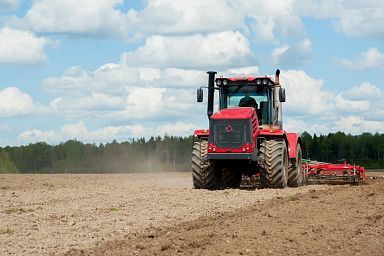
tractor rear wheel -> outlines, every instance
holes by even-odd
[[[207,154],[208,150],[208,142],[204,140],[194,142],[192,154],[192,170],[193,182],[194,188],[199,189],[215,189],[219,187],[219,180],[215,171],[215,169],[206,159]]]
[[[259,151],[259,156],[264,159],[264,163],[260,170],[260,180],[262,188],[283,188],[287,187],[288,171],[288,159],[287,148],[286,144],[284,140],[265,140],[261,143]]]
[[[288,173],[288,186],[293,187],[299,187],[303,185],[303,179],[302,172],[303,174],[302,157],[302,152],[300,144],[297,144],[296,152],[296,157],[291,163]]]
[[[242,174],[241,172],[234,170],[225,168],[223,169],[222,170],[222,183],[225,188],[239,188],[241,184]]]

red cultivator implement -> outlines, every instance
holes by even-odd
[[[311,184],[352,184],[357,185],[366,178],[366,173],[364,167],[349,164],[344,160],[342,164],[336,164],[320,162],[307,160],[303,160],[304,174],[307,178],[307,182]]]
[[[302,162],[303,166],[303,170],[302,174],[303,178],[303,185],[308,184],[334,184],[341,185],[346,184],[357,185],[366,178],[366,173],[364,167],[348,164],[344,159],[342,164],[336,164],[314,161],[303,159]],[[244,188],[256,188],[260,187],[260,175],[254,175],[250,177],[244,175],[243,177],[241,185]]]

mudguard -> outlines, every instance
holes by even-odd
[[[302,144],[300,136],[298,133],[286,133],[286,137],[288,142],[288,148],[289,158],[296,158],[296,157],[297,151],[296,153],[297,148],[297,144],[300,144],[302,147]]]
[[[194,137],[196,138],[209,137],[209,130],[205,129],[204,130],[200,129],[202,130],[195,130],[193,136]]]
[[[267,126],[265,130],[265,128],[259,131],[258,135],[261,137],[272,137],[276,138],[280,137],[284,139],[286,143],[288,151],[290,153],[289,150],[290,146],[290,142],[288,141],[287,134],[285,131],[280,129],[276,126]],[[291,158],[290,154],[289,154],[289,158]],[[295,153],[296,155],[296,150]]]

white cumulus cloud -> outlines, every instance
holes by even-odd
[[[384,112],[382,109],[382,102],[384,102],[384,91],[372,84],[364,82],[345,91],[328,91],[322,88],[323,81],[314,79],[301,71],[287,71],[282,73],[282,85],[287,89],[287,102],[283,105],[285,128],[290,131],[317,133],[325,134],[332,132],[343,131],[347,133],[360,134],[363,132],[383,132],[384,126]],[[306,86],[302,86],[304,81]]]
[[[350,89],[339,94],[349,101],[354,103],[355,107],[354,108],[360,108],[359,118],[362,118],[363,120],[384,122],[384,111],[382,107],[384,100],[384,91],[378,87],[368,82],[364,82],[359,85],[354,86]]]
[[[288,70],[281,73],[281,84],[286,90],[287,100],[283,108],[285,112],[292,116],[320,118],[329,121],[334,120],[351,113],[358,113],[368,120],[374,116],[380,108],[379,103],[384,101],[384,92],[377,87],[369,83],[365,82],[346,91],[331,91],[323,88],[325,81],[316,79],[301,70]]]
[[[189,123],[177,122],[165,123],[161,125],[147,125],[139,124],[116,126],[106,126],[98,129],[90,130],[84,122],[83,120],[76,123],[67,124],[57,131],[26,130],[20,133],[18,137],[18,141],[23,144],[33,143],[38,142],[59,143],[59,142],[74,139],[85,142],[94,143],[101,143],[110,142],[113,140],[122,141],[126,141],[133,138],[143,137],[148,138],[152,136],[163,136],[167,134],[175,136],[185,136],[193,133],[197,126]]]
[[[205,70],[170,68],[165,69],[142,67],[134,67],[113,63],[107,63],[92,71],[84,70],[80,67],[74,66],[64,71],[61,76],[47,78],[42,82],[43,89],[54,97],[50,104],[51,110],[58,116],[77,118],[89,117],[101,119],[122,120],[143,120],[147,119],[164,120],[180,120],[188,114],[188,119],[196,119],[205,115],[205,104],[196,104],[196,88],[207,85],[208,76]],[[237,76],[244,75],[259,75],[259,70],[257,66],[246,66],[246,67],[224,70],[221,75]]]
[[[60,142],[61,137],[55,132],[54,131],[50,131],[30,130],[26,130],[22,132],[21,132],[18,137],[18,141],[24,144],[34,143],[41,142],[47,142],[56,143]]]
[[[204,71],[196,70],[189,70],[177,68],[168,68],[162,69],[158,68],[136,67],[131,67],[114,63],[109,63],[101,66],[93,71],[84,70],[78,66],[71,67],[64,71],[62,75],[58,77],[50,77],[43,80],[42,85],[44,90],[50,93],[58,95],[65,94],[75,96],[82,96],[97,92],[115,95],[121,95],[126,92],[126,88],[132,86],[155,87],[161,88],[165,87],[170,88],[196,88],[197,85],[200,86],[206,82],[206,75]]]
[[[284,105],[284,110],[293,114],[294,115],[315,115],[313,116],[323,115],[333,109],[334,109],[334,94],[323,89],[324,80],[314,79],[303,71],[299,70],[289,70],[287,71],[282,71],[281,76],[281,83],[284,88],[286,88],[286,93],[287,101]]]
[[[83,0],[79,1],[73,0],[39,0],[33,2],[31,7],[22,19],[15,18],[9,21],[10,25],[31,29],[36,32],[53,33],[78,34],[90,35],[98,37],[103,37],[107,35],[122,35],[126,32],[125,23],[125,15],[115,7],[123,3],[123,0]]]
[[[352,100],[347,98],[342,95],[342,93],[340,93],[336,95],[335,100],[335,104],[336,108],[340,111],[360,113],[363,112],[368,111],[371,109],[371,105],[369,101],[363,100]]]
[[[53,44],[53,41],[47,38],[43,37],[38,37],[31,32],[22,30],[17,30],[7,27],[5,27],[0,30],[0,63],[7,63],[26,64],[41,63],[46,61],[47,57],[45,53],[45,47],[49,45]]]
[[[289,66],[293,65],[297,66],[301,66],[309,62],[312,56],[312,52],[311,41],[307,38],[300,42],[298,42],[292,46],[285,44],[275,48],[272,52],[271,56],[273,64],[278,65],[285,66]]]
[[[359,116],[351,115],[350,116],[342,117],[337,121],[335,122],[341,131],[343,131],[347,133],[356,134],[360,134],[363,132],[378,133],[376,132],[383,133],[384,133],[384,121],[382,121],[368,120]]]
[[[308,16],[320,19],[332,19],[336,30],[353,37],[365,37],[367,36],[382,39],[384,38],[384,26],[382,26],[384,19],[384,2],[381,0],[372,0],[368,1],[356,0],[347,1],[333,0],[314,0],[310,1],[304,0],[295,0],[293,6],[293,14],[301,16]]]
[[[247,38],[239,32],[225,31],[226,32],[215,33],[206,35],[178,36],[167,37],[161,36],[151,36],[147,38],[145,44],[132,52],[122,54],[122,62],[129,66],[136,65],[151,67],[167,67],[190,68],[215,67],[239,67],[248,65],[255,62],[254,57],[249,45]]]
[[[236,11],[240,11],[248,20],[248,25],[254,42],[259,43],[278,43],[281,37],[287,37],[291,36],[301,38],[303,38],[305,28],[303,23],[299,16],[295,15],[293,12],[293,0],[280,0],[270,1],[256,0],[242,1],[238,0],[235,5]]]
[[[301,133],[305,131],[311,134],[327,134],[331,132],[336,132],[339,130],[338,129],[335,124],[331,126],[327,123],[314,121],[314,120],[315,119],[292,116],[288,115],[290,116],[285,116],[283,120],[284,125],[283,127],[285,131],[292,132]]]
[[[237,77],[244,76],[257,76],[260,74],[259,67],[257,66],[246,66],[248,67],[235,68],[229,69],[225,71],[224,72],[225,75],[230,77],[231,76]]]
[[[363,1],[359,0],[353,1],[344,1],[343,5],[343,11],[339,15],[339,21],[336,25],[337,29],[350,36],[359,37],[367,36],[379,38],[384,40],[384,28],[382,25],[384,21],[384,2],[380,0]]]
[[[37,110],[38,106],[34,104],[32,97],[24,92],[20,91],[20,89],[16,87],[7,87],[0,90],[0,117],[9,117],[25,115],[30,114]]]
[[[349,69],[356,70],[364,70],[379,67],[384,67],[384,54],[380,52],[377,48],[373,47],[372,47],[367,50],[367,51],[360,53],[359,57],[353,60],[347,59],[343,59],[339,61],[340,64],[345,67]]]
[[[128,25],[133,33],[144,34],[166,34],[170,35],[175,34],[196,33],[217,32],[240,27],[243,21],[243,16],[240,10],[235,12],[233,8],[236,8],[236,1],[231,1],[212,0],[208,1],[204,0],[186,1],[160,0],[149,0],[143,9],[138,11],[132,9],[127,14]]]
[[[255,0],[243,1],[239,0],[231,1],[212,0],[208,1],[202,0],[188,1],[154,0],[143,1],[143,8],[138,10],[134,9],[122,12],[123,0],[84,0],[80,1],[72,0],[40,0],[33,1],[30,8],[22,18],[14,17],[7,22],[15,27],[29,29],[40,33],[53,33],[74,34],[84,36],[104,37],[115,36],[133,39],[142,38],[149,35],[181,35],[201,33],[214,33],[229,30],[241,30],[248,31],[256,41],[265,43],[276,42],[280,35],[287,36],[293,34],[297,36],[304,32],[304,27],[300,17],[293,13],[293,0],[281,0],[271,1]]]
[[[86,71],[77,66],[72,67],[63,72],[62,76],[48,78],[44,80],[42,86],[45,91],[55,96],[50,105],[55,114],[59,116],[72,117],[85,117],[121,119],[169,118],[173,116],[179,116],[184,111],[190,111],[196,109],[193,105],[195,98],[195,88],[206,85],[207,76],[205,71],[189,70],[174,68],[163,69],[142,67],[128,67],[124,65],[109,63],[102,66],[93,71]]]
[[[368,82],[363,82],[363,83],[357,86],[353,86],[352,88],[347,91],[343,93],[347,98],[354,100],[376,100],[380,99],[384,97],[384,92],[378,88],[378,87]]]
[[[61,115],[64,110],[66,116],[70,116],[74,117],[79,116],[79,117],[84,116],[89,114],[89,112],[94,112],[95,116],[112,111],[120,110],[124,109],[125,101],[124,103],[124,98],[97,92],[89,95],[85,95],[82,97],[58,97],[51,101],[50,105],[52,109],[56,114]]]

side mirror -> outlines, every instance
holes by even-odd
[[[202,88],[198,88],[197,91],[197,102],[203,102],[203,89]]]
[[[286,102],[286,95],[285,90],[284,88],[280,88],[279,93],[279,98],[280,102]]]

